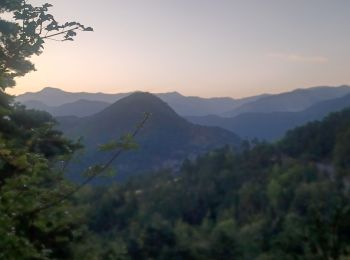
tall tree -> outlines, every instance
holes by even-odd
[[[30,60],[31,56],[41,54],[45,41],[49,39],[64,41],[72,41],[78,31],[92,31],[92,29],[76,22],[58,23],[52,15],[48,13],[50,5],[34,6],[23,0],[0,0],[0,146],[0,259],[31,259],[66,258],[70,256],[70,242],[77,236],[79,217],[76,209],[72,207],[70,202],[59,200],[72,187],[64,178],[64,163],[68,157],[72,155],[78,145],[64,138],[61,133],[53,129],[55,121],[49,114],[42,112],[27,110],[22,106],[13,102],[12,98],[5,93],[6,89],[15,85],[15,78],[21,76],[35,69],[34,64]],[[54,201],[60,201],[53,207],[44,207]]]

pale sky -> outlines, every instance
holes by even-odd
[[[333,85],[350,84],[350,0],[98,0],[30,0],[34,4],[48,2],[54,5],[50,12],[60,21],[75,20],[94,28],[95,32],[80,33],[74,42],[47,42],[44,53],[40,56],[32,59],[36,65],[37,71],[17,80],[17,86],[9,92],[17,94],[29,91],[36,91],[49,86],[75,92],[79,91],[116,93],[138,90],[156,92],[177,91],[186,95],[195,95],[204,97],[221,96],[241,97],[264,93],[277,93],[292,89],[323,85]]]

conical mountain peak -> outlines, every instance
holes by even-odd
[[[152,113],[153,117],[160,118],[160,117],[164,120],[177,118],[178,119],[183,120],[167,103],[163,101],[158,97],[150,93],[146,92],[136,92],[128,96],[119,100],[105,109],[99,113],[94,116],[97,117],[103,117],[107,116],[119,117],[119,116],[128,117],[138,116],[144,113]]]

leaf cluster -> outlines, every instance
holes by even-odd
[[[2,0],[0,3],[0,12],[12,16],[12,20],[8,20],[0,17],[0,89],[4,90],[8,87],[15,86],[15,77],[23,76],[27,73],[35,69],[35,67],[29,59],[32,55],[41,55],[46,40],[67,41],[72,41],[77,34],[77,31],[93,31],[92,27],[87,27],[77,22],[67,22],[62,24],[55,20],[54,16],[49,13],[49,8],[53,6],[47,3],[40,6],[34,6],[28,3],[24,0]]]

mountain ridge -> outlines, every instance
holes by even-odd
[[[198,116],[217,115],[227,117],[232,117],[242,113],[255,112],[264,112],[266,113],[280,111],[301,111],[319,102],[329,99],[335,98],[350,93],[350,86],[344,85],[336,87],[322,86],[303,89],[296,89],[292,91],[276,94],[264,94],[240,99],[236,99],[228,97],[203,98],[194,96],[185,96],[177,92],[161,93],[155,94],[166,102],[179,114],[183,116]],[[89,114],[96,113],[108,105],[114,102],[133,93],[108,94],[99,92],[98,93],[78,92],[74,93],[52,88],[45,88],[38,92],[30,92],[18,96],[16,100],[31,108],[41,108],[55,115],[63,116],[68,115],[84,116],[89,115],[80,111],[85,111],[84,106],[77,104],[71,104],[81,99],[89,101],[103,102],[107,104],[99,106],[97,104],[95,109],[90,108]],[[65,105],[71,105],[69,109],[64,108]],[[44,103],[38,107],[39,102]]]
[[[205,98],[193,96],[185,96],[175,91],[176,92],[160,93],[154,93],[164,101],[171,105],[171,106],[179,115],[196,115],[219,114],[239,106],[245,103],[266,96],[266,94],[249,97],[240,99],[236,99],[228,97],[223,97]],[[115,94],[79,92],[67,92],[62,90],[49,87],[50,88],[45,88],[38,92],[30,92],[17,96],[16,100],[28,106],[28,108],[37,108],[31,106],[33,102],[39,102],[43,103],[48,107],[54,107],[56,108],[48,108],[49,112],[59,110],[57,107],[62,106],[66,104],[75,102],[80,99],[92,101],[104,102],[112,104],[114,102],[135,92]],[[73,114],[65,114],[69,116]],[[100,111],[95,111],[96,113]],[[76,113],[75,115],[80,115]]]
[[[350,107],[350,94],[349,94],[342,97],[323,101],[316,104],[302,111],[296,112],[285,112],[255,113],[244,113],[232,118],[223,118],[218,116],[194,117],[187,117],[191,122],[203,125],[218,126],[234,132],[242,138],[246,138],[250,139],[255,138],[263,139],[271,141],[281,138],[288,130],[314,120],[320,120],[329,113],[338,111],[345,108]]]
[[[287,112],[296,112],[301,111],[319,102],[336,98],[343,96],[350,93],[350,86],[346,85],[342,85],[337,87],[321,86],[313,87],[305,89],[300,88],[290,91],[264,97],[255,101],[244,104],[237,109],[223,113],[225,114],[222,114],[228,117],[233,117],[240,114],[251,112],[267,113],[274,112],[282,111]]]

